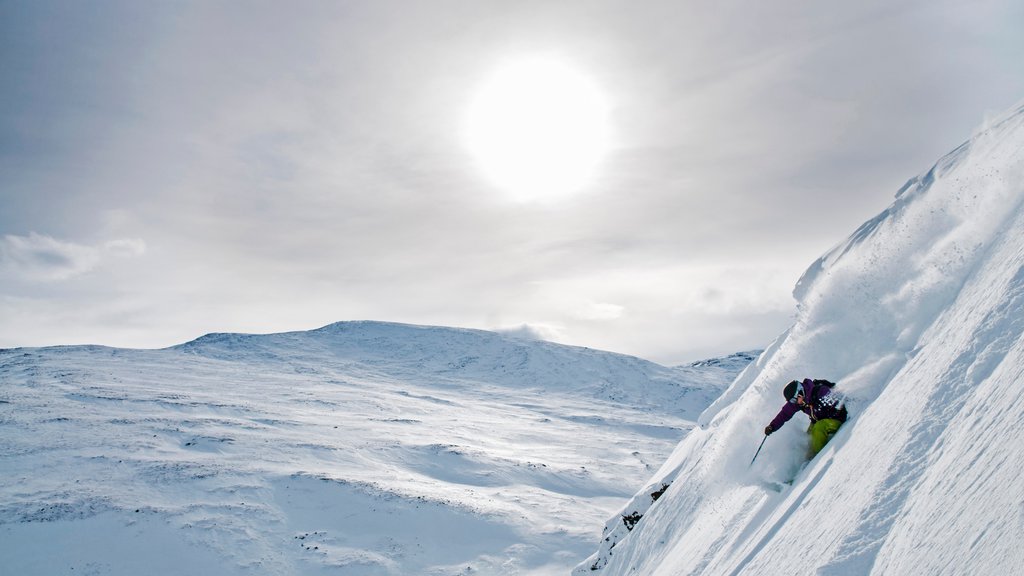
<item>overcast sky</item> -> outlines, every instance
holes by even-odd
[[[375,320],[490,329],[521,328],[555,341],[621,352],[671,364],[765,346],[788,327],[796,311],[791,289],[811,262],[889,204],[900,185],[968,138],[987,117],[1024,99],[1024,3],[1015,0],[820,2],[816,1],[480,1],[186,2],[178,1],[0,2],[0,347],[90,343],[130,347],[164,347],[212,332],[270,332],[311,329],[339,320]],[[465,137],[470,105],[502,65],[524,59],[557,61],[592,85],[606,105],[607,146],[582,185],[558,198],[517,199],[484,171]]]

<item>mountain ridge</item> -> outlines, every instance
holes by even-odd
[[[776,340],[698,419],[699,426],[682,440],[668,460],[626,507],[607,521],[598,551],[575,569],[574,574],[714,575],[837,574],[1010,574],[1024,562],[1024,552],[1015,544],[1024,534],[1017,510],[1024,488],[1013,462],[1024,460],[1024,438],[1012,423],[1024,419],[1024,403],[1017,391],[1024,376],[1024,154],[1024,107],[1017,106],[976,132],[973,137],[902,188],[893,204],[813,263],[794,288],[799,310],[794,325]],[[763,428],[782,405],[781,388],[786,381],[809,377],[830,378],[847,397],[851,418],[815,459],[804,462],[806,441],[802,417],[765,439]],[[755,464],[751,461],[761,440],[765,442]]]

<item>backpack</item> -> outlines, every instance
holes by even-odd
[[[827,416],[822,417],[835,419],[841,422],[845,422],[847,418],[847,411],[845,405],[845,396],[838,392],[838,395],[834,404],[829,402],[830,408]],[[823,386],[831,390],[836,386],[836,383],[822,379],[813,379],[814,388],[810,391],[810,405],[816,405],[821,396],[817,393],[821,386]],[[833,395],[829,394],[830,400]]]

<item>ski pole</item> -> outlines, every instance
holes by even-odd
[[[768,436],[767,433],[762,440],[757,450],[748,467],[752,466],[763,446]]]

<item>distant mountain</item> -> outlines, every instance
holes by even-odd
[[[712,401],[731,381],[722,379],[736,376],[744,361],[710,370],[676,371],[639,358],[602,351],[519,338],[489,331],[376,322],[338,322],[313,331],[267,335],[211,334],[174,348],[179,351],[211,358],[244,361],[270,360],[300,365],[304,363],[341,368],[352,368],[388,376],[420,378],[429,374],[440,381],[481,380],[493,385],[598,398],[685,415],[693,420],[694,394],[702,394],[709,385],[713,387],[696,405]],[[700,387],[694,387],[686,375],[705,379]]]
[[[1024,459],[1024,403],[1020,390],[1024,377],[1024,108],[1016,108],[980,128],[972,138],[899,190],[895,202],[812,265],[794,290],[800,306],[795,324],[759,357],[699,419],[699,423],[640,492],[607,522],[596,553],[576,569],[575,574],[667,576],[689,575],[863,575],[898,576],[1020,573],[1024,560],[1023,482],[1018,467]],[[787,381],[806,377],[831,379],[846,396],[851,418],[817,457],[805,463],[807,417],[801,415],[766,439],[762,430],[784,403],[780,390]],[[761,441],[765,447],[752,466],[751,461]]]
[[[588,553],[597,526],[654,473],[695,420],[742,367],[742,360],[673,369],[619,354],[515,338],[486,331],[347,321],[306,332],[263,335],[213,334],[165,350],[130,350],[88,346],[1,350],[0,357],[0,551],[5,574],[356,574],[360,575],[565,574]]]

